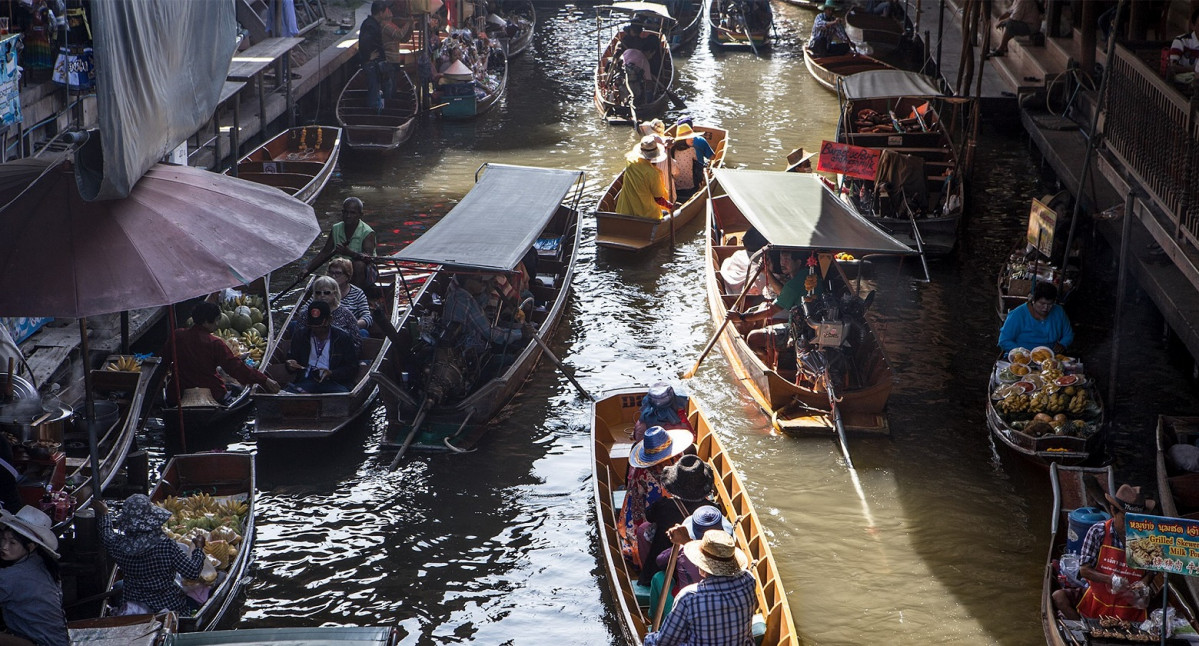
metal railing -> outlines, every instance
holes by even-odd
[[[1167,214],[1175,228],[1175,240],[1187,239],[1193,246],[1199,247],[1199,182],[1188,181],[1199,168],[1199,120],[1195,110],[1199,103],[1184,96],[1127,48],[1117,45],[1111,64],[1109,98],[1102,130],[1107,147],[1147,191],[1158,207]]]

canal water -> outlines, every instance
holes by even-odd
[[[594,110],[590,90],[596,45],[592,9],[542,7],[534,49],[512,63],[507,98],[498,109],[470,124],[424,122],[404,149],[385,157],[343,150],[340,182],[330,185],[315,206],[325,230],[346,196],[360,196],[385,254],[396,250],[431,226],[469,190],[479,164],[493,162],[582,169],[588,174],[584,236],[569,314],[550,345],[591,393],[667,379],[701,400],[742,475],[767,531],[800,633],[807,644],[1034,644],[1042,639],[1038,610],[1049,523],[1048,477],[999,450],[988,436],[983,415],[986,376],[996,352],[995,272],[1022,233],[1030,199],[1056,190],[1019,130],[985,127],[982,132],[965,236],[956,255],[931,264],[932,283],[918,280],[918,263],[881,263],[865,286],[878,294],[871,312],[895,369],[896,385],[890,404],[891,438],[850,440],[857,473],[848,471],[834,440],[776,436],[716,351],[685,385],[676,375],[692,364],[713,330],[704,301],[699,225],[679,232],[677,249],[659,248],[638,256],[596,250],[590,209],[622,165],[621,155],[635,142],[629,128],[609,127]],[[234,436],[231,447],[258,449],[260,499],[255,563],[236,627],[342,624],[400,625],[406,644],[619,644],[622,638],[598,554],[590,483],[589,407],[562,376],[546,363],[471,454],[411,454],[389,473],[391,454],[377,450],[384,426],[382,407],[331,443],[264,447]],[[676,87],[687,108],[670,112],[729,129],[729,167],[781,170],[788,151],[801,145],[810,150],[834,135],[837,101],[805,73],[801,46],[814,14],[777,3],[779,42],[766,54],[712,51],[704,39],[690,56],[678,58]],[[1121,478],[1152,488],[1152,426],[1158,412],[1188,414],[1199,408],[1190,369],[1147,299],[1129,288],[1115,439]],[[1088,252],[1085,282],[1069,303],[1084,360],[1100,379],[1110,372],[1115,275],[1109,251]],[[298,270],[290,268],[274,278],[276,286],[289,284]]]

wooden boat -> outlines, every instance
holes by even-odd
[[[252,393],[256,409],[252,435],[259,440],[315,439],[332,436],[363,414],[377,396],[378,390],[370,376],[382,363],[392,342],[380,332],[385,322],[379,322],[369,336],[361,339],[359,353],[359,372],[350,392],[321,394],[281,392],[273,395],[260,390]],[[291,338],[283,338],[301,307],[309,301],[312,285],[311,281],[266,349],[267,365],[265,371],[285,387],[297,378],[284,367],[291,343]],[[396,284],[396,273],[381,274],[377,286],[384,292],[385,312],[392,327],[397,324],[401,315],[400,290]]]
[[[1035,362],[1022,365],[1031,370],[1027,375],[1011,374],[1013,369],[1021,365],[1004,360],[997,362],[989,381],[986,415],[988,428],[997,440],[1025,459],[1044,466],[1054,463],[1065,465],[1102,464],[1105,460],[1105,413],[1097,386],[1083,374],[1081,362],[1070,359],[1061,363],[1046,379],[1043,363],[1040,369]],[[1033,424],[1036,413],[1065,416],[1065,423],[1051,422],[1049,427]],[[1062,378],[1076,380],[1074,385],[1057,387],[1053,374],[1069,372]],[[1038,397],[1053,396],[1062,396],[1062,403],[1038,403]],[[1076,397],[1080,398],[1079,408],[1073,409],[1071,402]]]
[[[422,236],[394,256],[401,262],[434,264],[438,269],[413,298],[413,305],[398,326],[387,364],[371,374],[383,387],[393,447],[438,450],[465,450],[474,445],[486,430],[486,423],[518,392],[542,356],[542,346],[526,339],[501,348],[494,346],[470,359],[443,331],[453,327],[438,322],[454,275],[484,274],[516,281],[519,272],[528,272],[534,301],[529,320],[537,325],[539,338],[551,339],[565,311],[581,240],[577,211],[586,176],[580,171],[526,167],[487,163],[476,172],[476,185],[447,215]],[[537,260],[534,270],[523,259],[535,247]]]
[[[469,43],[460,38],[451,36],[442,41],[441,47],[472,52],[469,65],[458,65],[465,71],[456,75],[452,66],[445,66],[433,92],[433,100],[435,107],[442,118],[454,120],[470,119],[483,114],[495,106],[502,98],[505,92],[508,74],[508,60],[503,50],[497,45],[493,47],[481,39],[470,39]]]
[[[597,47],[599,54],[594,75],[594,101],[597,109],[609,124],[621,124],[634,123],[661,115],[671,99],[671,87],[674,76],[674,65],[667,36],[673,21],[663,4],[651,2],[617,2],[601,8],[597,15]],[[654,72],[653,79],[645,81],[654,85],[653,89],[645,89],[638,97],[630,86],[621,56],[623,49],[621,42],[622,28],[635,23],[642,25],[646,40],[655,43],[655,50],[645,54]]]
[[[172,638],[170,646],[205,646],[262,645],[276,644],[290,646],[298,646],[306,644],[326,646],[395,646],[399,644],[398,628],[391,627],[323,626],[298,628],[282,627],[228,630],[181,634]]]
[[[1040,612],[1046,643],[1051,646],[1070,646],[1093,643],[1087,640],[1084,622],[1058,619],[1051,595],[1063,586],[1059,573],[1058,560],[1066,550],[1070,512],[1083,507],[1107,507],[1102,494],[1114,492],[1116,488],[1115,477],[1111,466],[1098,467],[1065,466],[1053,463],[1050,467],[1050,479],[1053,496],[1053,510],[1050,523],[1051,539],[1044,570]]]
[[[729,322],[721,336],[721,345],[737,379],[780,431],[796,434],[850,431],[881,434],[890,432],[885,410],[894,378],[882,344],[863,313],[867,304],[859,300],[832,255],[839,251],[859,257],[869,254],[911,255],[911,250],[848,208],[815,174],[716,169],[710,181],[707,204],[706,281],[709,307],[715,324],[720,325],[740,294],[729,291],[720,272],[722,262],[740,249],[743,235],[752,226],[768,240],[771,249],[803,253],[825,264],[834,289],[843,303],[842,318],[833,325],[844,334],[814,342],[801,358],[792,348],[773,356],[760,355],[746,342],[748,333],[767,322],[748,323]],[[850,368],[831,379],[812,370],[812,351],[840,365],[839,354],[849,359]],[[751,296],[737,308],[741,312],[763,301],[761,296]],[[826,383],[834,381],[835,397],[830,397]]]
[[[969,174],[969,167],[959,159],[954,133],[963,133],[970,100],[945,97],[934,80],[914,73],[892,70],[859,73],[841,80],[838,91],[843,105],[836,138],[838,142],[880,151],[877,174],[874,179],[846,178],[857,209],[871,220],[914,248],[930,255],[946,255],[955,248],[966,195],[964,180]],[[876,187],[881,181],[889,188],[889,195]],[[946,123],[944,115],[951,112],[950,122]]]
[[[670,239],[672,231],[677,235],[679,230],[703,212],[706,195],[706,185],[712,169],[722,168],[727,144],[727,130],[706,126],[693,126],[693,131],[704,136],[715,152],[703,174],[704,183],[693,195],[670,214],[657,220],[614,212],[618,196],[623,184],[623,170],[613,181],[599,201],[595,214],[597,223],[596,245],[601,247],[632,251],[638,251]],[[677,124],[667,129],[666,136],[671,137],[676,133]]]
[[[600,552],[613,598],[617,605],[619,622],[627,643],[640,645],[652,624],[652,610],[649,606],[649,589],[637,583],[637,574],[629,569],[621,553],[617,532],[634,426],[646,389],[631,388],[609,392],[595,404],[592,427],[593,495],[599,530]],[[735,519],[735,541],[750,559],[756,580],[757,615],[755,619],[755,635],[762,646],[799,645],[800,639],[794,625],[786,594],[764,530],[742,483],[737,469],[723,449],[717,436],[694,399],[690,398],[687,407],[688,420],[695,431],[697,454],[715,471],[714,486],[716,501],[727,519]]]
[[[844,18],[847,35],[859,46],[863,44],[869,48],[869,54],[876,56],[887,56],[901,47],[906,33],[905,21],[891,16],[881,16],[855,6],[846,13]]]
[[[1026,243],[1021,243],[1004,264],[997,277],[997,312],[1001,321],[1006,319],[1008,312],[1028,302],[1034,282],[1050,282],[1058,288],[1058,302],[1063,304],[1076,286],[1079,273],[1078,268],[1072,265],[1064,272],[1057,266],[1044,261],[1036,262],[1030,259],[1030,255],[1035,256],[1035,248],[1030,248]]]
[[[814,11],[821,11],[824,4],[824,0],[781,0],[786,4]]]
[[[1156,468],[1157,488],[1161,514],[1169,517],[1195,519],[1199,518],[1199,473],[1185,471],[1177,467],[1169,457],[1169,449],[1179,443],[1193,445],[1199,438],[1199,417],[1190,417],[1159,415],[1156,433]],[[1192,599],[1199,599],[1199,581],[1193,577],[1184,577],[1186,587]]]
[[[227,403],[185,405],[182,410],[182,423],[178,406],[166,405],[162,408],[161,416],[169,434],[178,435],[180,423],[186,434],[207,434],[210,430],[227,428],[241,423],[249,411],[253,393],[257,386],[244,387]],[[275,337],[274,321],[269,311],[269,277],[262,277],[246,285],[235,286],[232,290],[232,298],[225,298],[225,293],[218,292],[209,297],[213,302],[217,302],[225,312],[234,311],[239,305],[259,310],[262,326],[255,337],[240,337],[240,343],[249,358],[260,364],[265,348],[264,344],[259,344],[256,351],[250,339],[257,343],[258,337],[266,341]],[[221,337],[237,337],[241,336],[231,327],[218,328],[217,335]],[[226,376],[227,380],[240,387],[231,377]],[[168,393],[168,399],[175,399],[174,393]],[[173,384],[167,383],[167,389],[173,388]],[[265,328],[265,334],[260,333]]]
[[[218,576],[205,602],[194,614],[177,618],[179,632],[195,632],[212,630],[219,624],[236,600],[238,590],[244,582],[252,557],[255,529],[256,497],[256,480],[254,454],[243,452],[219,452],[175,455],[169,460],[150,495],[151,502],[161,503],[171,497],[182,498],[200,493],[219,499],[224,498],[244,502],[247,507],[238,532],[241,537],[237,553],[222,576]],[[116,568],[116,579],[120,579],[120,569]]]
[[[534,5],[530,0],[499,0],[492,5],[496,11],[487,16],[486,31],[489,39],[499,43],[509,60],[523,53],[531,44],[536,24],[536,13]]]
[[[804,50],[804,56],[805,64],[809,73],[820,85],[832,91],[837,91],[837,85],[840,78],[863,72],[896,69],[889,64],[867,55],[856,52],[847,54],[828,56],[816,56],[812,50],[805,45]]]
[[[396,69],[394,76],[395,87],[392,97],[385,100],[381,111],[367,105],[367,81],[364,73],[361,69],[353,75],[341,92],[336,108],[337,120],[343,131],[345,145],[353,149],[381,151],[392,151],[404,144],[411,136],[415,126],[415,118],[419,110],[419,101],[416,88],[408,74],[403,69]]]
[[[709,22],[711,26],[710,40],[719,47],[752,49],[755,53],[771,45],[774,23],[772,9],[768,0],[710,0],[708,7]]]
[[[679,52],[697,44],[701,25],[705,21],[704,4],[703,0],[650,0],[666,6],[673,20],[673,24],[669,25],[667,38],[672,52]]]
[[[236,169],[236,176],[242,179],[275,187],[308,204],[312,204],[326,184],[337,163],[341,144],[341,129],[329,126],[305,126],[291,128],[279,134],[239,160]]]
[[[125,646],[167,646],[167,640],[177,635],[178,619],[175,613],[168,611],[154,615],[133,615],[72,621],[67,624],[71,644],[81,646],[89,644],[121,644]]]

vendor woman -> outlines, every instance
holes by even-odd
[[[1073,332],[1069,319],[1061,306],[1056,303],[1058,291],[1055,285],[1047,281],[1036,282],[1028,303],[1009,312],[1001,329],[998,343],[1004,354],[1017,347],[1030,348],[1041,346],[1051,347],[1055,353],[1062,353],[1073,341]]]

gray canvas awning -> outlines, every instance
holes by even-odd
[[[813,174],[750,170],[714,169],[713,174],[713,197],[726,194],[754,228],[758,230],[773,247],[814,249],[862,254],[916,254],[914,250],[891,236],[867,220],[843,202]]]
[[[496,271],[511,271],[531,247],[573,187],[583,176],[582,171],[528,167],[487,163],[479,180],[461,202],[427,232],[393,257],[399,260]]]
[[[674,22],[674,18],[670,14],[668,9],[662,4],[653,2],[637,1],[630,1],[628,2],[618,2],[607,5],[601,5],[596,9],[606,9],[633,14],[640,13],[652,13],[668,21]]]
[[[866,98],[887,97],[935,97],[944,96],[944,93],[932,78],[913,72],[897,70],[878,70],[858,73],[841,78],[839,82],[841,94],[849,100]]]

